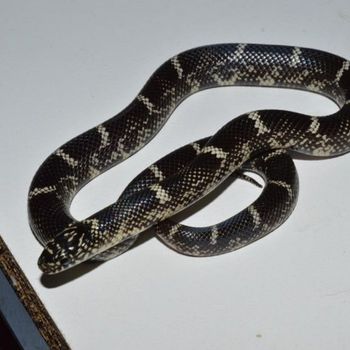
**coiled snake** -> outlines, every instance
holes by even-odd
[[[106,260],[118,255],[128,249],[142,231],[154,225],[161,240],[179,252],[196,256],[215,255],[239,248],[269,233],[284,221],[293,209],[297,197],[298,183],[294,165],[285,151],[289,149],[314,156],[332,156],[347,152],[350,148],[350,62],[336,55],[312,49],[283,46],[247,44],[218,44],[188,50],[168,60],[154,73],[134,100],[116,116],[67,142],[48,157],[38,170],[30,186],[28,203],[30,224],[37,238],[45,247],[38,263],[44,273],[57,273],[89,259]],[[99,174],[137,151],[156,134],[179,103],[190,94],[207,88],[232,85],[247,86],[268,86],[300,89],[319,93],[333,100],[340,107],[337,112],[328,116],[318,117],[280,110],[263,110],[251,112],[234,119],[212,136],[183,147],[149,167],[128,186],[118,200],[85,220],[77,221],[70,215],[69,208],[72,199],[82,186]],[[230,219],[208,228],[189,228],[166,219],[190,205],[211,191],[233,173],[247,169],[257,172],[264,177],[266,185],[260,197],[250,206]]]

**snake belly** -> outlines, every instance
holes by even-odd
[[[55,273],[118,248],[126,249],[142,231],[184,209],[210,192],[247,161],[264,152],[280,149],[291,149],[298,152],[315,156],[332,156],[348,152],[350,144],[350,62],[338,56],[314,49],[284,46],[251,44],[218,44],[191,49],[175,56],[158,68],[134,100],[122,111],[114,117],[67,142],[46,159],[37,172],[30,187],[28,204],[30,224],[35,235],[45,248],[39,260],[39,266],[45,273]],[[319,117],[281,110],[263,110],[250,112],[232,120],[211,137],[190,162],[174,174],[130,196],[122,196],[114,203],[88,218],[79,222],[72,217],[69,211],[70,202],[82,186],[105,170],[139,150],[156,134],[179,103],[192,93],[205,89],[220,86],[268,86],[300,89],[321,94],[331,99],[340,107],[333,115]],[[195,243],[168,243],[176,246],[178,250],[185,249],[187,254],[200,255],[193,250]],[[274,206],[273,202],[267,202],[266,206]],[[260,227],[253,227],[255,233]]]

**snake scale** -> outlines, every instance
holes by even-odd
[[[123,110],[112,118],[76,137],[60,147],[45,160],[36,173],[30,187],[28,199],[29,218],[32,230],[44,249],[38,262],[42,272],[50,274],[60,272],[87,260],[107,260],[127,250],[144,230],[154,225],[160,239],[178,252],[196,256],[214,255],[228,252],[248,244],[272,231],[288,217],[295,205],[298,189],[298,178],[292,161],[286,151],[291,150],[304,154],[323,157],[343,154],[350,150],[350,62],[338,56],[314,49],[286,46],[251,44],[217,44],[192,49],[179,54],[168,60],[155,71],[135,99]],[[340,108],[332,115],[319,117],[281,110],[262,110],[250,112],[233,119],[212,136],[185,146],[150,166],[130,183],[117,201],[86,219],[79,222],[73,218],[69,210],[72,199],[82,186],[101,173],[136,152],[154,137],[180,102],[197,91],[218,86],[258,86],[300,89],[318,93],[332,99]],[[246,170],[254,171],[264,177],[266,185],[259,198],[247,208],[231,218],[211,227],[193,228],[181,225],[168,218],[194,203],[210,192],[231,175]]]

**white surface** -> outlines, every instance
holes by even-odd
[[[350,6],[348,1],[250,1],[72,1],[0,1],[0,165],[0,232],[9,246],[73,349],[348,349],[350,317],[349,183],[350,155],[323,161],[297,161],[301,186],[298,205],[290,219],[274,233],[247,248],[219,257],[197,259],[178,255],[153,238],[119,258],[88,271],[72,272],[61,278],[42,278],[35,262],[42,250],[29,229],[26,210],[26,195],[32,176],[44,158],[65,141],[112,116],[130,102],[155,68],[172,55],[186,49],[204,44],[222,42],[254,42],[287,44],[318,48],[350,58]],[[248,111],[264,108],[282,108],[319,115],[333,112],[337,109],[329,100],[312,94],[285,90],[254,88],[227,88],[206,91],[193,96],[180,106],[162,131],[147,147],[131,159],[97,179],[81,192],[73,204],[73,214],[82,218],[113,201],[132,178],[147,165],[173,149],[197,138],[211,134],[233,117]],[[258,189],[239,180],[213,203],[199,213],[188,219],[188,223],[202,225],[215,222],[244,207],[258,195]]]

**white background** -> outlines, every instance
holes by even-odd
[[[27,191],[31,180],[40,163],[55,149],[69,139],[114,115],[129,103],[153,71],[169,57],[186,49],[205,44],[224,42],[249,42],[287,44],[318,48],[350,58],[350,4],[348,0],[312,1],[251,1],[92,1],[88,0],[32,1],[2,1],[0,7],[0,232],[73,349],[323,349],[350,349],[350,280],[349,155],[330,160],[314,161],[296,160],[300,181],[300,197],[295,211],[285,224],[267,237],[239,251],[214,258],[189,258],[171,251],[154,238],[114,260],[99,266],[89,265],[52,278],[43,277],[35,264],[42,249],[29,229],[26,210]],[[324,98],[313,94],[288,90],[256,88],[223,88],[197,93],[179,107],[159,135],[141,152],[91,183],[77,197],[72,206],[73,215],[83,218],[115,200],[129,181],[142,169],[178,146],[213,133],[232,118],[242,113],[263,108],[278,108],[319,115],[335,112],[337,106]],[[205,209],[185,221],[190,224],[204,225],[214,223],[243,208],[258,196],[259,189],[238,180]]]

